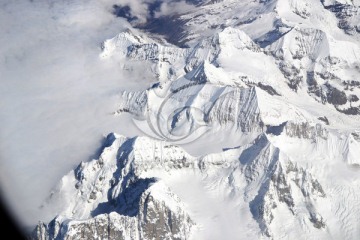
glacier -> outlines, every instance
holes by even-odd
[[[360,103],[360,2],[356,0],[254,0],[201,0],[197,1],[139,1],[147,12],[145,16],[126,1],[115,2],[107,8],[114,18],[126,22],[120,32],[103,38],[98,47],[97,60],[124,77],[125,87],[117,90],[111,99],[111,119],[120,126],[108,132],[96,155],[89,149],[90,160],[85,159],[61,179],[41,205],[41,211],[52,213],[51,219],[41,219],[28,238],[36,240],[67,239],[312,239],[357,239],[360,235]],[[185,6],[182,10],[167,11],[168,6]],[[134,77],[149,80],[134,82]]]

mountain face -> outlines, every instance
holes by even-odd
[[[140,92],[124,91],[119,93],[117,107],[113,113],[116,118],[130,117],[144,135],[131,138],[114,132],[108,135],[98,158],[81,164],[62,179],[44,204],[44,208],[58,208],[58,215],[49,223],[39,223],[30,239],[280,239],[357,239],[360,235],[360,97],[360,1],[261,0],[257,1],[214,0],[208,1],[184,1],[188,9],[168,14],[158,14],[165,2],[147,3],[149,13],[145,21],[141,21],[128,5],[114,5],[114,14],[127,19],[132,27],[110,39],[104,39],[99,57],[104,61],[114,61],[121,68],[132,74],[146,73],[156,83]],[[198,148],[199,153],[189,153]]]

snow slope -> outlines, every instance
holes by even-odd
[[[107,138],[107,143],[99,159],[80,164],[77,168],[62,179],[57,188],[47,201],[45,208],[56,207],[61,215],[48,225],[39,225],[34,233],[34,239],[53,239],[57,236],[64,238],[69,235],[75,237],[86,233],[87,239],[96,239],[102,228],[94,224],[109,214],[110,232],[122,232],[117,237],[128,239],[152,239],[149,234],[164,239],[198,239],[231,239],[239,235],[252,238],[279,238],[294,239],[301,234],[305,239],[314,238],[319,239],[338,238],[355,239],[359,232],[359,207],[355,204],[350,204],[351,210],[347,204],[359,198],[356,188],[360,185],[356,171],[345,167],[345,163],[340,161],[336,155],[338,151],[312,150],[313,141],[328,141],[319,136],[310,139],[290,137],[288,146],[283,146],[284,151],[275,145],[280,144],[276,136],[263,134],[249,144],[226,150],[220,153],[194,157],[188,154],[181,148],[162,141],[158,141],[145,137],[127,138],[111,133]],[[135,231],[131,227],[121,230],[124,226],[146,226],[147,222],[143,220],[142,213],[149,217],[158,230],[151,232],[145,227]],[[155,205],[154,215],[150,215],[146,201],[150,193]],[[294,146],[294,142],[303,146],[301,158],[290,146]],[[171,219],[166,213],[171,210]],[[344,203],[344,195],[349,197]],[[338,181],[333,181],[336,174]],[[328,170],[334,168],[338,170]]]
[[[360,234],[360,209],[357,203],[360,198],[359,158],[360,154],[360,77],[359,1],[337,1],[283,0],[255,1],[224,0],[220,1],[177,1],[178,11],[167,11],[174,1],[160,1],[154,4],[139,0],[139,9],[134,2],[122,1],[106,10],[114,15],[112,21],[128,21],[120,32],[104,36],[95,57],[98,64],[123,76],[122,86],[113,90],[111,101],[104,102],[111,123],[117,122],[118,128],[104,120],[94,121],[95,125],[114,133],[108,135],[98,154],[88,158],[62,178],[42,206],[42,211],[52,218],[40,217],[45,223],[39,223],[32,234],[32,239],[119,239],[357,239]],[[95,152],[85,148],[89,157]],[[133,84],[135,78],[139,84]]]

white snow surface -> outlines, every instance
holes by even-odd
[[[90,222],[103,217],[104,211],[121,224],[134,227],[134,218],[121,215],[125,209],[113,207],[111,201],[118,201],[133,181],[152,179],[152,184],[144,190],[177,216],[189,216],[194,225],[185,223],[184,229],[191,230],[190,239],[300,239],[357,239],[360,234],[360,102],[354,98],[360,96],[360,48],[359,1],[328,1],[292,0],[242,1],[238,0],[204,1],[175,15],[175,27],[181,33],[177,40],[181,46],[167,36],[142,30],[111,13],[113,4],[128,4],[135,15],[135,2],[103,0],[99,1],[45,1],[2,3],[0,13],[1,52],[0,141],[1,187],[3,195],[22,225],[33,226],[40,220],[48,222],[58,215],[61,221],[70,222],[69,235],[76,224]],[[139,239],[128,231],[126,239]],[[139,6],[147,6],[147,1],[139,1]]]

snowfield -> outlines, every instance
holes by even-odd
[[[1,176],[9,201],[21,199],[11,207],[20,209],[14,212],[24,225],[35,226],[30,239],[318,239],[357,239],[360,235],[360,86],[360,1],[330,1],[288,0],[250,1],[231,0],[209,1],[117,1],[103,0],[83,8],[84,3],[29,3],[24,5],[32,9],[26,18],[36,22],[41,20],[33,6],[42,7],[52,20],[47,27],[56,27],[58,31],[36,29],[34,33],[21,34],[38,38],[33,45],[16,37],[18,43],[3,50],[2,66],[7,80],[28,76],[30,80],[19,88],[16,82],[4,81],[1,125],[5,130],[1,134],[2,167],[12,174]],[[16,5],[9,4],[2,12],[1,17],[8,21]],[[19,28],[26,23],[17,19],[8,29]],[[44,40],[51,57],[40,50]],[[32,52],[13,50],[13,46],[20,46]],[[17,65],[25,67],[18,73],[14,70]],[[25,205],[24,197],[29,197],[31,204]],[[26,185],[27,189],[20,194],[18,189]]]

